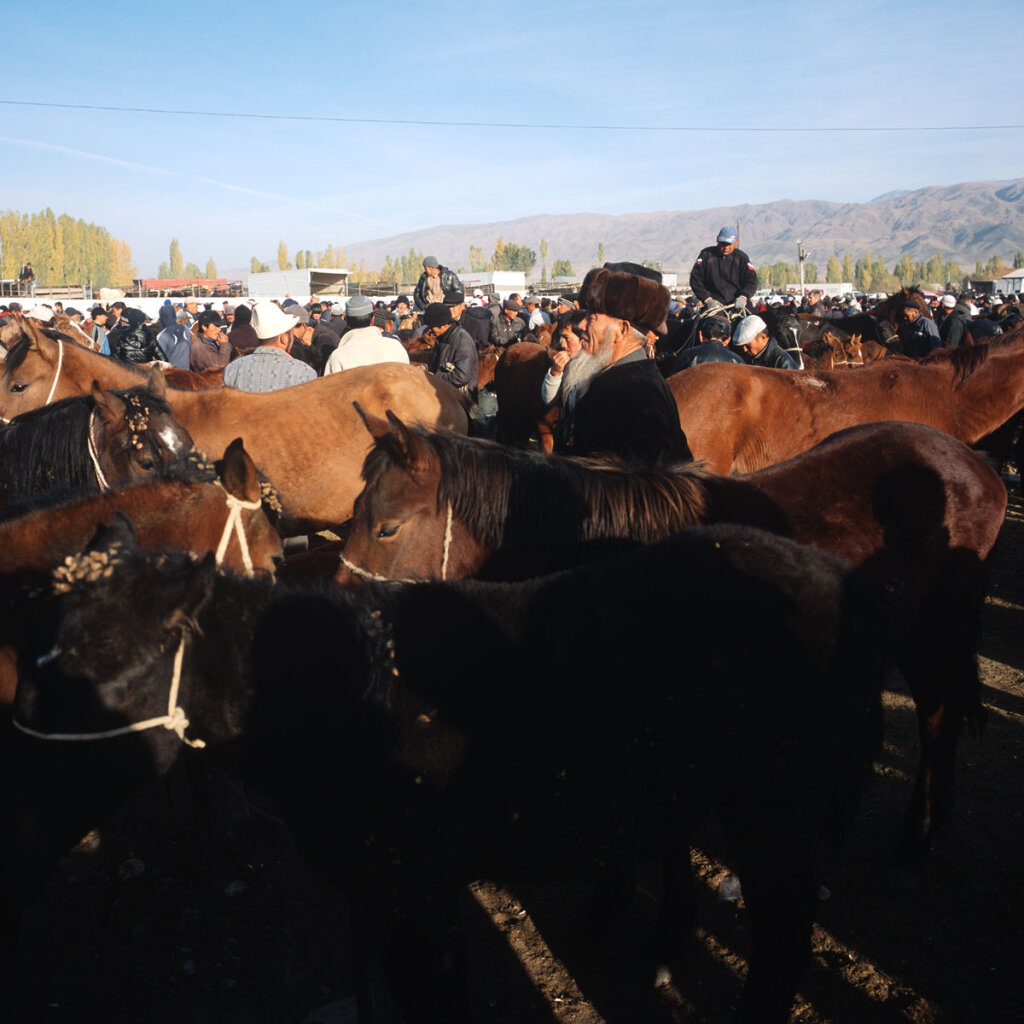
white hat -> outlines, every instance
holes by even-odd
[[[944,294],[941,299],[941,305],[946,308],[954,308],[956,304],[956,298],[951,294]]]
[[[475,288],[473,294],[474,297],[482,297],[483,293],[481,289],[479,288]]]
[[[51,323],[54,318],[54,313],[48,306],[42,305],[37,305],[26,311],[25,316],[30,317],[44,323]]]
[[[735,330],[732,340],[733,345],[740,347],[752,341],[755,336],[763,332],[767,333],[767,326],[764,320],[756,315],[746,316],[741,320]]]
[[[784,300],[778,295],[774,295],[769,299],[768,304],[769,306],[782,305]]]
[[[969,303],[968,306],[969,316],[975,317],[979,315],[980,311],[978,307],[973,303]]]
[[[262,301],[255,304],[252,315],[252,325],[259,340],[265,340],[274,338],[289,331],[296,326],[298,322],[297,318],[281,310],[275,303],[268,301]]]

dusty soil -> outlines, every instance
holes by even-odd
[[[345,898],[322,883],[297,857],[281,827],[249,806],[222,776],[210,776],[217,814],[196,836],[182,826],[184,783],[152,787],[59,863],[44,891],[31,894],[16,990],[5,996],[4,1016],[21,1021],[292,1022],[331,1024],[354,1021]],[[1024,1021],[1022,968],[1024,892],[1021,759],[1024,754],[1024,503],[1014,497],[995,562],[985,615],[981,662],[989,717],[983,737],[966,736],[961,745],[956,820],[937,842],[924,885],[911,891],[893,891],[884,872],[886,841],[906,801],[916,753],[912,709],[902,693],[887,696],[886,745],[850,843],[823,865],[813,967],[806,976],[792,1019],[803,1024],[905,1022],[923,1024]],[[728,873],[715,833],[709,830],[693,853],[703,881],[700,927],[669,985],[655,989],[634,955],[659,885],[652,867],[629,920],[616,930],[607,957],[571,960],[571,974],[555,952],[565,945],[565,922],[587,897],[571,888],[509,892],[481,883],[465,895],[464,916],[469,932],[478,1022],[708,1022],[728,1019],[741,983],[748,938],[743,903],[719,900],[719,886]]]

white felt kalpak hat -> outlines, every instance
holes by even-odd
[[[265,340],[276,337],[294,328],[298,322],[297,318],[284,312],[275,304],[269,301],[262,301],[255,304],[252,315],[252,325],[259,340]]]

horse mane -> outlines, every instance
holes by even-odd
[[[916,361],[926,365],[948,365],[952,368],[953,378],[953,389],[957,391],[988,359],[990,346],[986,344],[952,349],[937,349]]]
[[[431,433],[419,427],[407,429],[436,456],[441,468],[437,499],[439,515],[451,501],[453,514],[473,536],[496,549],[541,536],[549,543],[579,543],[609,538],[628,538],[646,544],[701,521],[709,505],[704,482],[710,476],[701,463],[675,463],[656,468],[635,468],[613,459],[574,459],[510,449],[494,443],[447,433]],[[390,434],[378,439],[364,463],[363,475],[368,487],[373,485],[390,465],[403,462],[399,441]]]
[[[86,438],[95,402],[91,394],[73,396],[22,414],[0,430],[0,478],[3,488],[13,499],[0,512],[0,519],[5,521],[38,509],[82,497],[81,492],[95,490],[95,471],[88,453]],[[210,483],[217,478],[214,467],[193,448],[183,464],[166,468],[161,479],[182,483]],[[165,401],[141,385],[112,392],[131,405],[137,403],[149,414],[172,415]]]

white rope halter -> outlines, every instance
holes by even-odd
[[[98,483],[101,491],[111,490],[110,486],[106,479],[99,462],[98,452],[94,436],[94,426],[98,410],[94,408],[90,415],[87,442],[87,447],[90,458],[92,462]]]
[[[423,582],[423,579],[410,578],[390,577],[374,573],[364,568],[357,566],[341,554],[339,557],[340,563],[354,575],[362,579],[375,582],[391,582],[410,583]],[[442,552],[441,569],[441,580],[446,580],[448,568],[452,533],[453,510],[451,501],[447,502],[446,525]]]
[[[207,745],[200,739],[191,740],[184,735],[190,723],[184,711],[177,703],[186,637],[183,631],[175,656],[168,702],[168,713],[164,715],[113,729],[92,733],[46,733],[35,730],[14,719],[13,724],[19,731],[34,738],[53,741],[80,742],[100,740],[118,737],[159,727],[163,727],[175,733],[182,742],[191,747],[201,749]]]
[[[254,501],[244,501],[226,491],[226,501],[229,511],[215,557],[217,567],[222,566],[232,535],[237,535],[243,562],[247,576],[252,576],[254,572],[246,535],[242,522],[242,510],[259,510],[262,506],[262,501],[258,499]]]

